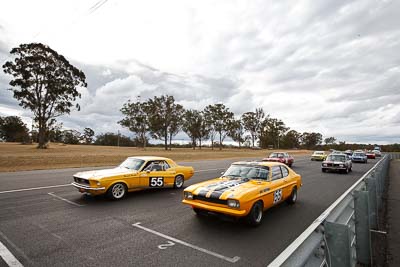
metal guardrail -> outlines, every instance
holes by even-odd
[[[371,232],[375,231],[379,231],[382,222],[378,215],[378,211],[382,208],[382,196],[384,192],[389,167],[390,159],[400,159],[400,153],[395,154],[385,154],[382,159],[378,162],[364,175],[329,207],[291,244],[272,262],[268,265],[269,267],[282,266],[306,266],[353,267],[359,264],[368,266],[372,265],[371,258]]]

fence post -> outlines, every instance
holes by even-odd
[[[347,225],[330,222],[326,221],[324,225],[325,227],[325,233],[327,244],[328,260],[330,267],[351,267],[352,258],[351,247],[350,233],[350,229]]]
[[[357,261],[362,264],[369,266],[371,265],[371,241],[370,234],[369,211],[369,200],[368,202],[369,193],[366,191],[358,191],[358,190],[354,192],[355,221],[356,243]]]
[[[369,215],[370,221],[369,219],[371,229],[377,229],[377,206],[376,181],[374,178],[368,177],[365,179],[366,187],[368,192],[369,198]]]

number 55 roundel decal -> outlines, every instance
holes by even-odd
[[[150,177],[149,186],[152,187],[163,187],[164,185],[164,177]]]
[[[274,196],[273,203],[275,203],[279,202],[282,198],[282,189],[277,189],[279,190],[274,191]]]

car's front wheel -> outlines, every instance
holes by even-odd
[[[289,204],[294,204],[297,200],[297,189],[295,186],[292,190],[292,192],[288,199],[285,201]]]
[[[324,172],[326,172],[326,169],[324,168],[322,168],[322,172],[326,173]]]
[[[198,208],[193,208],[193,210],[197,216],[205,216],[206,215],[206,211],[203,210]]]
[[[261,222],[263,217],[263,206],[261,202],[259,201],[254,204],[246,218],[247,223],[252,226],[256,226],[260,225]]]
[[[127,186],[122,183],[117,183],[113,185],[108,189],[107,194],[108,197],[114,200],[118,200],[123,198],[126,195],[127,191]]]
[[[184,181],[184,177],[181,175],[179,175],[175,177],[174,186],[174,188],[179,189],[183,187]]]

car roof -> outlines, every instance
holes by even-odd
[[[162,157],[156,156],[132,156],[127,158],[132,158],[144,160],[146,161],[151,160],[169,160],[169,158]]]
[[[269,166],[267,167],[276,166],[284,166],[285,164],[279,162],[261,161],[240,161],[232,163],[232,165],[247,165],[264,166]]]
[[[346,154],[342,153],[332,153],[329,155],[340,156],[348,156]]]

